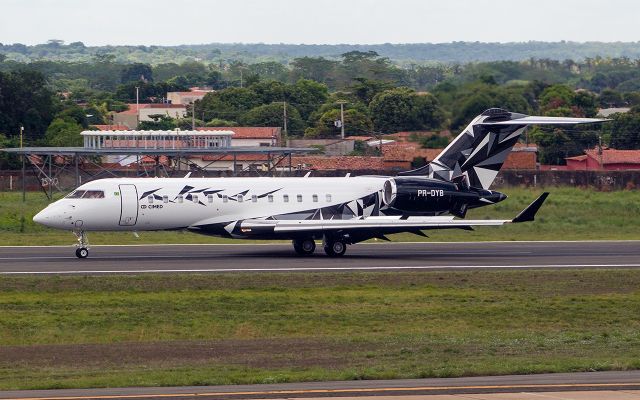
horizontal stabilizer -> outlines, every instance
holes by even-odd
[[[565,124],[576,124],[599,123],[610,121],[610,119],[586,118],[558,117],[536,116],[524,116],[526,117],[512,119],[501,121],[486,121],[479,124],[480,125],[545,125],[552,124],[550,125]]]
[[[550,193],[545,192],[535,200],[515,217],[512,221],[514,223],[526,222],[530,221],[534,221],[535,216],[546,199]]]

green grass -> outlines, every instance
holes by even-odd
[[[539,213],[536,222],[502,227],[480,227],[474,232],[449,230],[428,232],[431,241],[524,240],[640,239],[640,191],[600,192],[588,189],[563,187],[549,189],[551,195]],[[20,193],[0,192],[0,243],[7,245],[56,245],[73,244],[75,239],[70,233],[52,230],[33,223],[32,216],[47,205],[46,197],[41,193],[28,193],[27,202],[22,204]],[[136,238],[132,233],[90,233],[91,244],[201,243],[233,243],[228,239],[215,238],[180,232],[140,232],[140,238]],[[506,188],[502,191],[511,196],[502,203],[470,211],[467,218],[480,219],[502,218],[511,219],[543,191],[538,189]],[[392,235],[392,240],[407,241],[421,241],[426,239],[410,234]]]
[[[308,380],[436,377],[495,374],[580,371],[640,368],[640,270],[528,270],[520,271],[480,271],[324,274],[256,274],[48,277],[0,277],[0,389],[148,385],[186,385],[285,382]]]

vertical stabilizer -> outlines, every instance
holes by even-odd
[[[602,122],[606,120],[585,118],[543,117],[535,117],[511,112],[501,109],[493,108],[485,111],[474,119],[432,162],[421,168],[400,173],[399,175],[422,175],[445,181],[465,180],[470,186],[485,189],[489,189],[513,147],[526,127],[531,124],[572,124]]]

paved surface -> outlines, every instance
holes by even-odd
[[[394,270],[464,268],[527,268],[536,267],[553,268],[576,267],[612,268],[640,267],[640,241],[605,241],[601,242],[497,242],[463,243],[375,243],[350,246],[345,256],[338,259],[325,256],[320,247],[312,257],[297,257],[291,246],[283,244],[273,245],[256,244],[224,245],[163,245],[141,246],[93,246],[88,259],[77,259],[74,254],[74,248],[65,246],[39,247],[0,247],[0,274],[13,273],[92,273],[185,272],[274,271]]]
[[[428,395],[451,395],[440,399],[530,399],[529,393],[534,394],[536,399],[552,398],[569,399],[640,399],[640,371],[604,372],[499,376],[487,377],[447,378],[425,379],[317,382],[284,384],[223,386],[139,388],[86,389],[18,391],[0,392],[0,399],[58,399],[65,398],[84,399],[99,398],[106,399],[129,398],[201,398],[298,398],[374,396],[379,400],[381,396],[401,396],[410,399],[417,399],[417,394],[424,398]],[[503,393],[492,397],[477,394]],[[561,393],[558,398],[548,392]],[[601,395],[594,397],[594,391]],[[510,396],[506,393],[516,394]]]

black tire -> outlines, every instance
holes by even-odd
[[[346,251],[346,247],[347,247],[345,242],[340,240],[337,240],[328,242],[324,247],[324,250],[327,255],[333,257],[339,257],[344,255]]]
[[[293,242],[294,250],[300,255],[311,255],[315,251],[316,245],[314,239],[303,239],[301,240],[294,240]]]
[[[83,247],[84,248],[77,248],[75,252],[76,256],[77,257],[82,259],[87,258],[89,254],[88,249]]]

